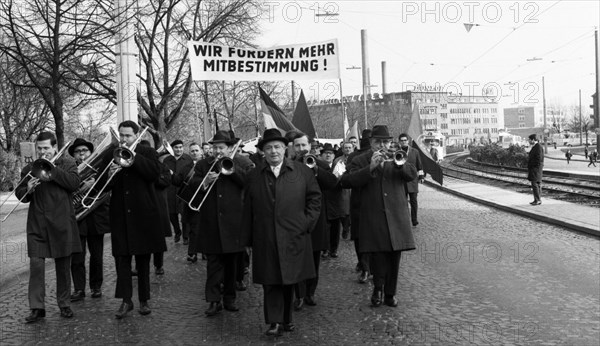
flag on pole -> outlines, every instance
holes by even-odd
[[[358,140],[356,149],[360,149],[360,139],[358,131],[358,123],[356,120],[355,122],[351,128],[350,127],[348,131],[346,134],[346,140],[351,137],[354,137]]]
[[[430,153],[425,146],[421,143],[420,138],[423,132],[421,125],[419,110],[417,103],[413,107],[413,113],[408,128],[407,133],[412,139],[412,147],[418,151],[423,165],[423,170],[427,173],[431,175],[432,179],[439,183],[441,185],[443,185],[443,173],[440,166],[437,163],[432,157]]]
[[[316,134],[314,126],[312,122],[307,104],[302,90],[296,106],[292,120],[292,125],[307,135],[311,138],[316,138]]]
[[[290,130],[296,129],[292,123],[288,120],[283,112],[274,102],[260,86],[259,87],[260,96],[261,102],[261,107],[264,119],[265,129],[274,128],[278,128],[284,133]]]

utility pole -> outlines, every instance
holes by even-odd
[[[582,128],[583,126],[582,121],[582,117],[581,98],[581,89],[579,89],[579,119],[580,145],[582,145],[583,144],[582,139]],[[586,130],[587,132],[587,129]]]
[[[545,88],[545,84],[544,75],[542,78],[543,104],[543,118],[544,134],[543,132],[544,140],[544,154],[548,154],[547,141],[547,137],[549,133],[549,131],[546,126],[546,109]]]
[[[131,120],[138,123],[138,111],[136,75],[138,66],[137,61],[138,56],[136,46],[134,40],[134,28],[131,17],[132,13],[128,0],[115,0],[115,9],[117,16],[116,25],[117,23],[116,62],[116,89],[117,111],[117,123],[127,120]]]
[[[295,101],[295,91],[294,82],[292,79],[291,84],[291,90],[292,102],[291,106],[292,110],[292,114],[294,113],[295,109],[296,102]]]
[[[365,129],[369,128],[368,127],[367,102],[367,95],[369,92],[368,88],[370,87],[370,75],[368,57],[368,53],[367,49],[368,47],[367,36],[367,32],[364,28],[361,31],[361,42],[362,64],[362,72],[363,94],[364,111],[365,125]]]
[[[600,96],[600,84],[599,61],[600,61],[599,54],[599,42],[598,31],[596,28],[595,33],[595,68],[596,86],[595,99],[594,104],[597,105],[594,114],[595,118],[594,125],[596,132],[596,141],[597,151],[600,152],[600,102],[599,104]]]

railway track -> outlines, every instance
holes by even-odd
[[[526,194],[531,194],[530,182],[527,179],[527,174],[523,172],[502,169],[502,168],[480,165],[467,160],[468,156],[458,156],[451,160],[442,161],[442,168],[445,176],[457,179],[486,184]],[[543,180],[542,189],[542,196],[545,198],[557,199],[594,207],[600,208],[600,184],[588,179],[567,178],[554,176],[545,175]]]

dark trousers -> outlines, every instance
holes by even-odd
[[[391,251],[389,252],[377,252],[371,253],[371,260],[373,279],[374,285],[376,289],[383,289],[384,294],[388,297],[396,295],[398,275],[401,253],[401,251]]]
[[[360,252],[359,251],[359,245],[360,243],[358,238],[354,240],[355,251],[357,255],[358,263],[359,268],[363,271],[370,272],[370,253]]]
[[[531,184],[533,192],[534,200],[535,201],[541,201],[541,182],[539,181],[532,181]]]
[[[158,253],[153,253],[153,263],[155,268],[162,268],[164,264],[164,252],[156,252]]]
[[[85,265],[86,251],[86,243],[90,253],[89,284],[90,289],[100,289],[103,282],[103,260],[104,234],[100,234],[98,235],[88,235],[86,236],[80,235],[80,239],[82,248],[82,252],[72,254],[71,263],[71,273],[73,281],[74,290],[85,290],[86,284],[86,269]]]
[[[115,260],[117,272],[117,278],[115,298],[131,299],[133,288],[131,270],[132,255],[126,256],[116,256]],[[149,277],[150,273],[150,258],[151,254],[144,254],[142,255],[135,255],[136,269],[138,273],[138,298],[140,302],[144,302],[150,300],[150,281]]]
[[[418,202],[417,197],[418,193],[416,192],[412,192],[414,193],[409,193],[409,199],[411,215],[411,220],[413,224],[414,224],[418,222],[417,211],[418,213]]]
[[[340,241],[340,230],[342,226],[342,222],[343,218],[337,218],[328,221],[330,228],[330,245],[329,249],[330,253],[337,253]]]
[[[245,268],[249,268],[250,262],[250,258],[249,251],[250,250],[246,249],[238,256],[237,262],[236,277],[236,281],[242,281],[244,280],[245,272],[244,274]]]
[[[45,258],[35,257],[30,257],[30,274],[28,288],[28,296],[30,309],[45,309]],[[70,307],[71,276],[70,273],[70,266],[71,256],[55,258],[57,303],[59,308]]]
[[[316,277],[298,283],[294,285],[294,289],[295,295],[297,299],[301,299],[307,296],[314,297],[318,283],[319,275],[319,271],[321,255],[321,251],[313,251],[313,258],[315,267]]]
[[[207,302],[219,302],[223,296],[224,302],[233,302],[236,297],[236,292],[235,288],[237,264],[238,258],[242,254],[238,252],[239,253],[215,254],[207,254],[207,276],[205,288],[205,297]],[[220,287],[220,283],[223,283],[224,289],[223,295],[221,294]]]
[[[169,216],[170,222],[173,227],[174,231],[176,237],[181,236],[182,232],[182,231],[179,220],[179,214],[177,213],[170,213]],[[184,234],[184,240],[188,236]]]
[[[264,297],[264,309],[265,321],[267,324],[276,323],[292,323],[293,292],[294,294],[293,285],[263,285]]]

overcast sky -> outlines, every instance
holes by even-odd
[[[361,66],[360,30],[366,28],[368,35],[368,46],[371,74],[372,93],[381,92],[381,61],[387,61],[387,92],[404,91],[408,83],[425,83],[449,88],[450,83],[457,83],[464,94],[481,94],[481,88],[486,84],[502,87],[502,107],[514,104],[534,104],[542,99],[542,76],[545,76],[546,98],[548,103],[578,104],[578,90],[582,88],[582,106],[588,114],[591,97],[595,90],[594,43],[594,30],[599,24],[600,0],[579,1],[564,0],[560,1],[458,1],[454,2],[446,1],[267,1],[264,6],[269,9],[262,19],[263,34],[259,39],[259,44],[264,47],[288,44],[315,42],[335,38],[339,39],[341,71],[344,95],[361,94],[361,70],[347,70],[352,66]],[[299,82],[308,98],[325,98],[329,93],[339,97],[339,91],[325,80]],[[336,12],[338,16],[316,17],[314,13]],[[468,33],[463,23],[477,24]],[[473,91],[469,93],[469,85],[477,84]]]

